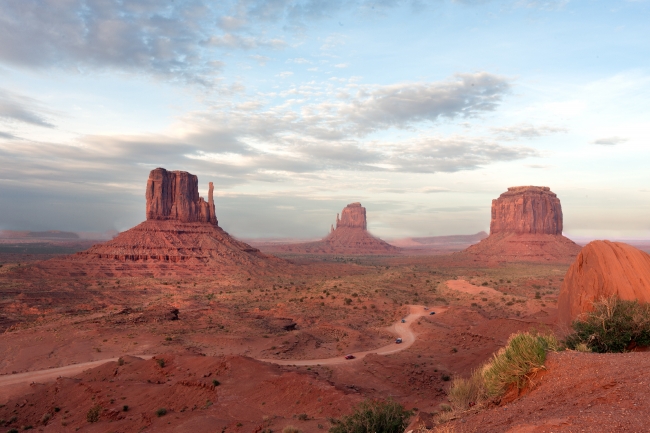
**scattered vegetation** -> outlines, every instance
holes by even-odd
[[[161,417],[167,414],[167,409],[165,408],[160,408],[158,409],[157,409],[155,413],[156,413],[157,417]]]
[[[86,415],[87,420],[89,423],[93,423],[98,421],[99,420],[102,408],[100,405],[95,405],[89,409]]]
[[[161,358],[157,359],[156,360],[157,364],[162,368],[166,367],[165,366],[165,360]]]
[[[284,430],[283,428],[282,433],[302,433],[302,431],[295,427],[291,425],[284,427]]]
[[[367,400],[359,404],[351,415],[344,416],[341,420],[334,420],[333,425],[328,432],[332,433],[373,433],[377,432],[388,433],[402,433],[408,424],[408,420],[412,416],[413,412],[403,409],[405,408],[398,403],[390,399],[385,401],[379,400]]]
[[[636,301],[625,301],[613,296],[594,303],[594,310],[583,317],[573,322],[572,327],[574,332],[567,337],[565,341],[567,348],[582,351],[591,351],[599,353],[616,352],[624,352],[638,346],[643,347],[650,346],[650,304],[641,304]]]

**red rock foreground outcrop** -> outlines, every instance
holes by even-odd
[[[562,235],[563,218],[560,200],[548,187],[529,186],[511,187],[497,199],[492,201],[490,236],[460,254],[473,257],[477,261],[513,262],[518,261],[541,261],[570,263],[580,250],[579,246]]]
[[[565,275],[558,302],[558,319],[560,323],[568,325],[582,314],[593,310],[593,302],[615,295],[624,300],[638,300],[642,302],[650,302],[650,255],[625,243],[605,241],[593,241],[583,248]]]
[[[384,254],[398,254],[401,249],[371,235],[367,230],[366,209],[357,202],[344,207],[339,218],[337,213],[336,228],[332,226],[329,235],[320,241],[314,242],[287,244],[260,244],[264,251],[306,254],[340,254],[349,255]]]
[[[209,183],[209,197],[207,202],[199,196],[197,176],[181,171],[169,171],[158,167],[150,173],[146,191],[147,206],[146,211],[147,220],[107,242],[95,245],[87,250],[65,258],[50,260],[34,266],[50,274],[85,275],[105,275],[109,276],[139,274],[149,274],[153,276],[201,273],[215,274],[242,271],[258,272],[276,264],[286,263],[285,261],[265,254],[245,243],[235,239],[218,226],[213,198],[213,184]]]

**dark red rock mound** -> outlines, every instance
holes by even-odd
[[[492,201],[490,236],[479,243],[471,246],[461,253],[475,261],[496,262],[514,262],[518,261],[539,262],[553,262],[570,263],[580,251],[580,246],[562,235],[563,218],[560,200],[548,187],[522,186],[520,187],[511,187],[497,199]]]
[[[650,302],[650,255],[625,243],[605,241],[593,241],[583,248],[565,275],[558,302],[558,320],[562,323],[568,325],[582,314],[593,310],[593,302],[605,298],[615,295],[624,300],[638,300],[642,302]]]

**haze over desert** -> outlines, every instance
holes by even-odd
[[[6,0],[0,8],[0,432],[383,433],[443,433],[648,432],[650,345],[650,97],[650,3],[643,1],[455,1],[175,0],[170,2],[101,0],[66,1]]]

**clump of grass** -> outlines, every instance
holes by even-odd
[[[165,365],[165,360],[161,358],[157,358],[159,359],[156,359],[157,364],[162,368],[164,368],[166,364]]]
[[[157,409],[155,413],[156,413],[157,417],[161,417],[167,414],[167,409],[165,408],[160,408],[158,409]]]
[[[510,387],[514,385],[521,389],[531,380],[535,373],[544,368],[547,352],[557,350],[559,341],[552,335],[542,335],[523,332],[514,334],[510,337],[507,345],[494,354],[491,360],[473,372],[470,378],[455,378],[448,393],[448,397],[453,411],[464,411],[475,405],[479,405],[493,398],[500,397]]]
[[[291,425],[287,425],[289,426],[284,427],[282,431],[282,433],[302,433],[302,431],[295,427]]]
[[[569,335],[565,341],[566,346],[571,349],[584,351],[585,347],[590,351],[599,353],[616,352],[624,352],[638,346],[643,347],[650,346],[650,304],[641,304],[636,301],[626,301],[615,297],[605,298],[593,304],[594,310],[573,322],[572,326],[574,333]]]
[[[373,433],[377,432],[388,433],[402,433],[408,424],[408,420],[413,415],[412,411],[405,410],[403,406],[390,399],[388,400],[367,400],[356,406],[353,413],[344,417],[339,420],[333,420],[334,425],[330,428],[329,433]]]
[[[510,385],[515,384],[520,390],[534,373],[544,368],[544,361],[549,350],[557,350],[558,342],[554,335],[536,335],[526,332],[513,334],[505,347],[499,350],[485,366],[482,373],[488,395],[493,396],[500,396]]]

